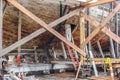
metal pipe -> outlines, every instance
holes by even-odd
[[[0,54],[2,54],[2,42],[3,30],[2,32],[3,24],[3,0],[0,0]]]
[[[115,17],[115,34],[118,35],[119,28],[118,25],[118,14],[116,14]],[[120,57],[119,50],[119,44],[115,42],[115,48],[116,54],[118,58]]]
[[[67,59],[67,55],[65,49],[64,43],[62,41],[61,44],[64,56],[64,59]]]
[[[89,56],[90,58],[94,58],[92,51],[91,44],[91,42],[88,43],[88,48]],[[98,72],[94,61],[92,61],[93,68],[94,70],[95,76],[98,76]],[[89,37],[91,31],[90,27],[90,23],[88,21],[87,24],[87,33]],[[89,9],[87,9],[87,13],[89,16],[90,12]]]
[[[0,0],[0,54],[2,54],[2,38],[3,34],[2,30],[3,26],[3,0]],[[0,69],[0,76],[2,76],[2,73]],[[2,68],[1,62],[0,64],[0,68]]]
[[[114,43],[115,43],[111,37],[110,38],[110,43],[111,51],[113,58],[116,58],[116,53],[115,48],[116,50]],[[112,2],[110,5],[111,11],[114,9],[113,4]],[[112,24],[112,21],[111,22]],[[110,29],[109,28],[109,30],[110,30]]]
[[[109,37],[110,41],[111,53],[114,59],[115,58],[116,58],[115,52],[114,45],[113,41],[111,37]]]
[[[90,34],[90,25],[88,21],[87,22],[87,36],[91,35]],[[89,52],[91,47],[91,43],[89,42],[87,46],[88,50],[87,53],[88,51],[88,57],[90,57],[90,56]],[[90,9],[88,7],[87,11],[87,15],[90,15]]]

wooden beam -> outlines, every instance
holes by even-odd
[[[109,30],[105,27],[100,31],[102,31],[107,35],[110,37],[119,44],[120,44],[120,37],[115,34]]]
[[[119,11],[120,7],[120,5],[118,5],[104,20],[103,19],[100,25],[98,26],[100,27],[98,27],[87,37],[85,42],[83,43],[83,47],[94,37],[95,37],[98,32],[104,27],[115,14]]]
[[[80,48],[84,50],[85,47],[82,47],[82,44],[85,40],[85,21],[83,17],[81,15],[80,18],[80,23],[79,21],[80,25]]]
[[[9,2],[21,11],[31,18],[42,26],[47,30],[54,35],[67,44],[78,52],[83,56],[86,56],[86,54],[83,50],[79,49],[76,45],[73,44],[60,34],[56,31],[50,27],[48,26],[50,25],[48,25],[43,21],[39,18],[26,9],[17,2],[14,0],[6,0]],[[14,49],[11,47],[8,48],[4,49],[2,54],[0,56],[2,56],[8,53],[7,49],[8,50],[11,51],[8,49]],[[36,35],[36,34],[35,33],[35,35]],[[18,45],[17,44],[17,46],[18,46]]]
[[[105,27],[101,30],[101,31],[106,34],[106,35],[110,37],[115,41],[120,44],[120,37],[115,34]],[[100,23],[96,21],[87,15],[86,13],[82,12],[81,13],[81,14],[85,19],[91,23],[92,26],[93,24],[93,27],[98,27]]]
[[[19,15],[18,20],[18,42],[21,38],[21,33],[22,21],[22,14],[20,10],[18,14]],[[21,46],[19,46],[18,49],[18,53],[22,52],[21,51]]]
[[[39,0],[39,2],[44,3],[50,3],[59,4],[60,2],[64,5],[72,6],[76,5],[80,5],[82,1],[83,4],[83,2],[87,2],[87,0],[78,0],[80,1],[74,0]]]
[[[85,8],[87,8],[100,5],[103,4],[113,2],[117,0],[99,0],[99,1],[91,3],[89,3],[82,6]]]
[[[100,5],[107,3],[113,2],[117,0],[99,0],[99,1],[91,3],[88,3],[80,6],[72,7],[71,10],[74,10],[80,8],[80,7],[87,8]]]
[[[79,26],[80,24],[79,28],[80,26],[80,32],[79,30],[80,34],[80,47],[84,52],[85,50],[84,49],[86,48],[81,46],[84,41],[85,41],[85,21],[84,16],[83,18],[80,14]],[[76,76],[75,80],[77,80],[80,70],[80,69],[83,64],[83,56],[79,56],[82,58],[80,58],[81,60],[79,64],[78,65],[77,73]]]

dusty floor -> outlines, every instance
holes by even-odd
[[[31,79],[32,80],[75,80],[75,75],[72,73],[59,73],[61,74],[56,74],[46,75],[42,75],[38,77],[34,78],[33,76]],[[80,80],[89,80],[87,79],[77,79]]]
[[[75,80],[75,74],[74,73],[56,73],[56,74],[50,74],[50,75],[40,75],[40,76],[36,76],[36,77],[35,76],[30,76],[29,79],[28,78],[23,80]],[[103,80],[104,77],[104,80],[110,80],[109,78],[105,77],[103,75],[101,75],[102,77],[97,77],[97,80],[101,80],[101,79]],[[96,80],[96,79],[89,79],[84,77],[84,78],[78,78],[78,80]],[[116,78],[115,80],[120,80]],[[80,76],[79,77],[80,77]],[[103,78],[102,77],[103,77]]]

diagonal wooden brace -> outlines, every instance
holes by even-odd
[[[71,10],[73,10],[77,9],[81,7],[86,8],[92,7],[100,5],[107,3],[113,2],[117,0],[98,0],[97,2],[89,3],[83,5],[72,7]]]
[[[110,37],[115,41],[120,44],[120,37],[115,34],[105,27],[104,27],[101,31],[106,34],[106,35]],[[88,16],[86,13],[82,12],[81,11],[81,16],[82,16],[90,23],[92,23],[90,24],[94,26],[92,27],[98,27],[100,23]]]
[[[73,48],[83,56],[86,56],[86,53],[75,45],[73,44],[60,34],[56,31],[50,27],[43,21],[39,18],[26,9],[17,2],[18,1],[12,0],[6,0],[9,2],[21,11],[31,18],[42,26],[48,31],[54,35],[67,44]]]
[[[102,4],[109,3],[117,0],[98,0],[97,2],[89,3],[82,6],[85,8],[87,8],[100,5]]]
[[[103,29],[104,27],[114,15],[118,12],[120,8],[120,3],[107,17],[103,20],[99,26],[100,27],[98,27],[87,37],[85,42],[83,42],[82,46],[84,47],[89,41],[93,39],[93,37],[95,37],[100,30],[101,32],[102,27]]]

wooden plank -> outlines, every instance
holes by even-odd
[[[32,39],[45,32],[46,30],[43,28],[42,28],[38,29],[38,30],[23,38],[17,42],[9,46],[3,50],[3,54],[6,54],[13,50],[19,46],[24,44]],[[66,19],[70,19],[69,18],[75,15],[77,15],[80,10],[81,9],[77,9],[73,11],[72,11],[64,16],[54,21],[49,24],[50,27],[53,27],[66,20]],[[2,55],[1,54],[1,56],[2,56]]]
[[[74,10],[81,7],[86,8],[87,8],[100,5],[107,3],[113,2],[117,0],[99,0],[99,1],[91,3],[88,3],[81,6],[72,7],[71,10]]]
[[[82,6],[85,8],[87,8],[100,5],[103,4],[113,2],[117,0],[98,0],[97,2],[89,3]]]
[[[96,36],[99,31],[104,27],[115,14],[119,11],[120,7],[120,5],[118,5],[107,17],[103,20],[102,21],[100,25],[98,26],[100,27],[98,27],[87,37],[85,42],[81,45],[83,45],[83,48],[92,38]]]
[[[120,37],[115,34],[105,27],[101,30],[101,31],[106,34],[106,35],[110,37],[115,41],[120,44]],[[99,22],[96,21],[87,15],[86,13],[82,12],[81,13],[81,14],[85,19],[91,23],[92,26],[93,24],[93,27],[98,27],[99,26]]]
[[[50,25],[48,25],[43,21],[39,18],[26,9],[17,2],[14,0],[6,0],[9,2],[13,5],[24,13],[38,23],[51,33],[67,44],[77,51],[78,52],[83,56],[86,56],[86,54],[83,50],[79,49],[76,45],[73,44],[64,37],[61,35],[56,31],[50,27],[48,26]],[[8,52],[7,50],[11,49],[13,47],[4,49],[3,53],[1,54],[3,55],[0,55],[1,56],[6,54],[6,50]],[[18,46],[18,45],[17,44],[17,46]]]
[[[120,37],[115,34],[109,30],[105,27],[101,30],[103,32],[110,37],[119,44],[120,44]]]
[[[81,15],[80,18],[80,23],[79,21],[80,25],[80,48],[84,50],[84,47],[82,47],[82,44],[85,40],[85,21],[83,17]]]
[[[21,11],[19,11],[19,15],[18,24],[18,42],[21,38],[21,33],[22,21],[22,15]],[[21,51],[21,46],[19,46],[18,49],[18,53],[22,52]]]
[[[85,40],[85,20],[80,14],[79,26],[80,24],[80,32],[79,30],[80,34],[80,47],[84,52],[85,50],[84,51],[85,47],[81,47],[81,45]],[[80,56],[81,58],[80,57],[81,61],[79,63],[76,76],[75,80],[77,80],[80,70],[81,67],[83,63],[83,56]]]
[[[95,64],[105,64],[106,60],[106,58],[91,58],[87,59],[89,58],[84,58],[85,64],[89,62],[91,65],[91,61],[95,61]],[[70,61],[51,61],[51,63],[56,64],[71,64],[72,66],[72,62]],[[111,59],[111,63],[120,63],[120,59],[111,58],[110,61]]]
[[[111,80],[111,78],[110,77],[106,78],[105,76],[105,78],[98,76],[93,76],[88,79],[92,80],[90,79],[95,80],[99,80],[97,79],[102,80]]]

